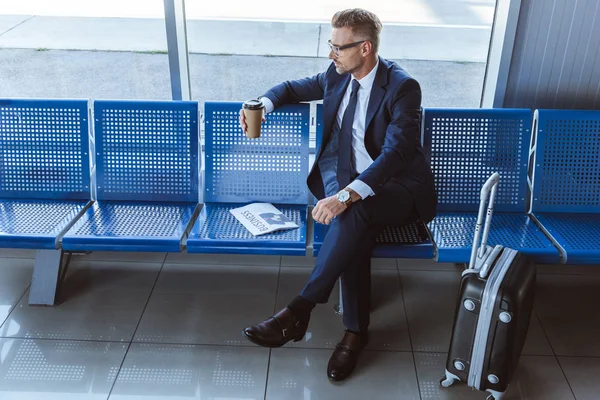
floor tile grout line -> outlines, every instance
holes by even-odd
[[[104,340],[96,339],[83,339],[61,338],[56,338],[34,337],[12,336],[0,336],[0,339],[11,339],[29,341],[36,341],[59,342],[64,342],[87,343],[126,344],[130,343],[127,341]]]
[[[27,22],[36,17],[36,15],[33,15],[28,18],[22,21],[16,25],[3,32],[0,33],[0,37],[1,36],[17,28]]]
[[[207,343],[209,344],[201,343],[187,343],[165,342],[135,342],[134,340],[133,344],[161,345],[184,346],[213,347],[219,347],[231,349],[234,348],[250,348],[255,349],[258,347],[252,344],[244,345],[233,345],[223,344]],[[315,347],[293,346],[286,346],[285,349],[298,350],[326,350],[330,351],[334,349],[334,347]],[[368,347],[362,351],[371,352],[394,353],[411,353],[411,350],[400,350],[378,349],[372,349]],[[46,339],[49,340],[56,340],[54,339]],[[118,343],[124,343],[122,342],[115,342]]]
[[[546,330],[543,325],[541,320],[539,317],[537,312],[534,307],[532,311],[532,312],[534,315],[534,316],[538,322],[547,341],[551,349],[553,355],[556,356],[557,356],[556,352],[547,334]]]
[[[116,374],[113,382],[108,393],[107,400],[111,397],[114,388],[118,380],[119,375],[133,343],[134,343],[134,339],[148,305],[158,281],[164,266],[169,253],[167,252],[164,257],[163,261],[160,268],[158,272],[154,283],[149,293],[148,298],[140,316],[138,322],[125,351],[122,359]]]
[[[419,395],[419,399],[423,400],[422,399],[421,389],[416,360],[415,354],[413,346],[409,323],[408,313],[404,296],[404,289],[402,283],[402,278],[399,267],[397,271],[398,282],[399,282],[402,301],[405,314],[405,318],[407,330],[411,352],[413,362],[413,366],[417,383],[417,387]]]
[[[556,356],[553,354],[521,354],[521,356],[526,357],[544,357],[553,358]],[[430,354],[447,355],[448,353],[449,352],[437,351],[414,351],[414,353],[419,354]],[[580,357],[583,358],[596,358],[600,359],[600,357]]]
[[[600,274],[596,273],[565,273],[545,272],[539,272],[538,270],[537,275],[552,276],[571,276],[592,277],[600,277]]]
[[[408,350],[400,350],[378,349],[373,349],[366,347],[362,352],[385,353],[412,353]],[[293,346],[289,346],[284,349],[293,350],[326,350],[330,351],[335,349],[335,347],[309,347]],[[231,346],[234,347],[236,346]]]
[[[126,359],[132,343],[130,342],[127,346],[127,348],[124,353],[122,359],[120,363],[114,379],[111,386],[106,398],[108,400],[111,396],[119,376],[122,368]]]
[[[30,288],[31,284],[31,280],[30,282],[25,288],[25,289],[22,294],[11,308],[5,319],[0,323],[0,329],[6,323],[16,308],[17,306],[22,300]],[[2,337],[1,335],[0,333],[0,337]]]
[[[272,349],[268,349],[269,351],[267,366],[266,375],[265,387],[264,394],[264,400],[266,400],[267,399],[268,385],[270,368],[272,352]]]
[[[540,318],[539,317],[537,312],[534,307],[533,312],[534,316],[537,320],[548,343],[563,375],[568,386],[572,394],[574,399],[577,399],[573,389],[559,359],[553,346],[549,338]]]
[[[275,314],[276,310],[278,297],[281,274],[282,268],[280,264],[278,271],[277,281],[275,295],[273,306],[273,314]]]
[[[131,344],[141,345],[162,346],[180,346],[209,347],[215,347],[231,349],[239,348],[246,349],[255,349],[258,347],[252,344],[244,345],[233,345],[213,343],[192,343],[170,342],[165,342],[133,341]],[[59,339],[45,338],[19,337],[0,337],[0,339],[10,340],[9,339],[29,341],[67,342],[88,343],[128,344],[130,343],[126,341],[96,340],[76,339],[63,338]],[[401,350],[379,349],[366,348],[364,352],[391,353],[411,353],[411,350]],[[325,350],[330,351],[334,349],[333,347],[318,347],[290,346],[285,349],[300,350]],[[433,353],[431,352],[414,352],[417,353]],[[584,358],[600,358],[598,357],[581,357]],[[551,357],[551,355],[546,356]]]
[[[273,311],[274,315],[277,305],[277,301],[278,297],[280,280],[281,275],[281,271],[282,265],[281,267],[283,257],[280,255],[280,259],[277,280],[276,289],[274,298]],[[269,349],[267,364],[267,368],[266,372],[265,381],[264,400],[266,400],[267,393],[271,359],[272,353],[272,349]]]
[[[600,356],[593,356],[575,355],[556,355],[556,357],[570,358],[587,359],[593,359],[600,360]]]
[[[146,304],[145,304],[139,319],[132,336],[130,342],[129,340],[129,344],[133,344],[135,336],[140,325],[146,310],[154,291],[157,284],[159,280],[165,264],[169,253],[167,252],[164,257],[158,272],[147,299]]]
[[[402,301],[405,314],[405,320],[407,328],[407,330],[411,352],[415,351],[413,346],[411,333],[410,332],[408,313],[404,296],[404,290],[402,282],[402,277],[400,272],[399,270],[397,275],[400,287]]]
[[[572,394],[574,399],[577,400],[577,398],[572,387],[570,382],[562,365],[558,356],[555,355],[555,358],[563,375],[568,386]]]

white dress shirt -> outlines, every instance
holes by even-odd
[[[373,160],[368,153],[364,142],[365,136],[367,110],[370,98],[371,91],[379,64],[378,58],[375,67],[364,77],[358,81],[360,86],[357,94],[358,98],[352,129],[352,145],[356,171],[360,174],[372,164]],[[354,191],[363,199],[374,194],[371,188],[363,182],[358,179],[346,186]],[[349,102],[352,89],[352,81],[356,79],[353,76],[345,93],[337,113],[337,120],[340,127],[341,127],[344,113]]]
[[[372,164],[373,160],[367,152],[364,141],[366,117],[371,91],[379,64],[379,59],[370,73],[358,81],[360,86],[357,94],[358,98],[352,129],[352,145],[356,171],[360,174]],[[346,186],[354,191],[363,199],[374,194],[371,188],[365,183],[357,179]],[[352,89],[352,80],[356,79],[352,77],[338,110],[337,117],[337,122],[341,128],[344,113],[349,102]],[[261,97],[267,113],[273,112],[274,108],[273,104],[269,98]]]

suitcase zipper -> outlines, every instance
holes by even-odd
[[[487,342],[494,312],[494,308],[500,287],[508,270],[517,254],[515,250],[506,248],[503,252],[496,264],[499,268],[493,268],[490,276],[485,286],[482,298],[479,318],[474,342],[468,381],[468,386],[481,390],[482,384],[483,366],[486,354]]]

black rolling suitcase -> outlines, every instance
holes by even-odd
[[[441,382],[442,387],[448,387],[458,381],[462,381],[475,389],[490,392],[489,400],[501,400],[516,369],[526,337],[533,305],[536,273],[534,265],[520,252],[498,245],[492,248],[486,245],[491,223],[494,201],[498,186],[499,176],[496,172],[485,184],[481,192],[481,201],[469,267],[463,272],[455,315],[452,337],[446,367],[446,375]],[[485,203],[491,191],[480,248],[478,245],[485,212]]]

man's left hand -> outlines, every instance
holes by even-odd
[[[333,219],[344,212],[348,207],[337,199],[336,195],[334,195],[318,201],[312,212],[313,219],[317,222],[322,224],[329,225]]]

